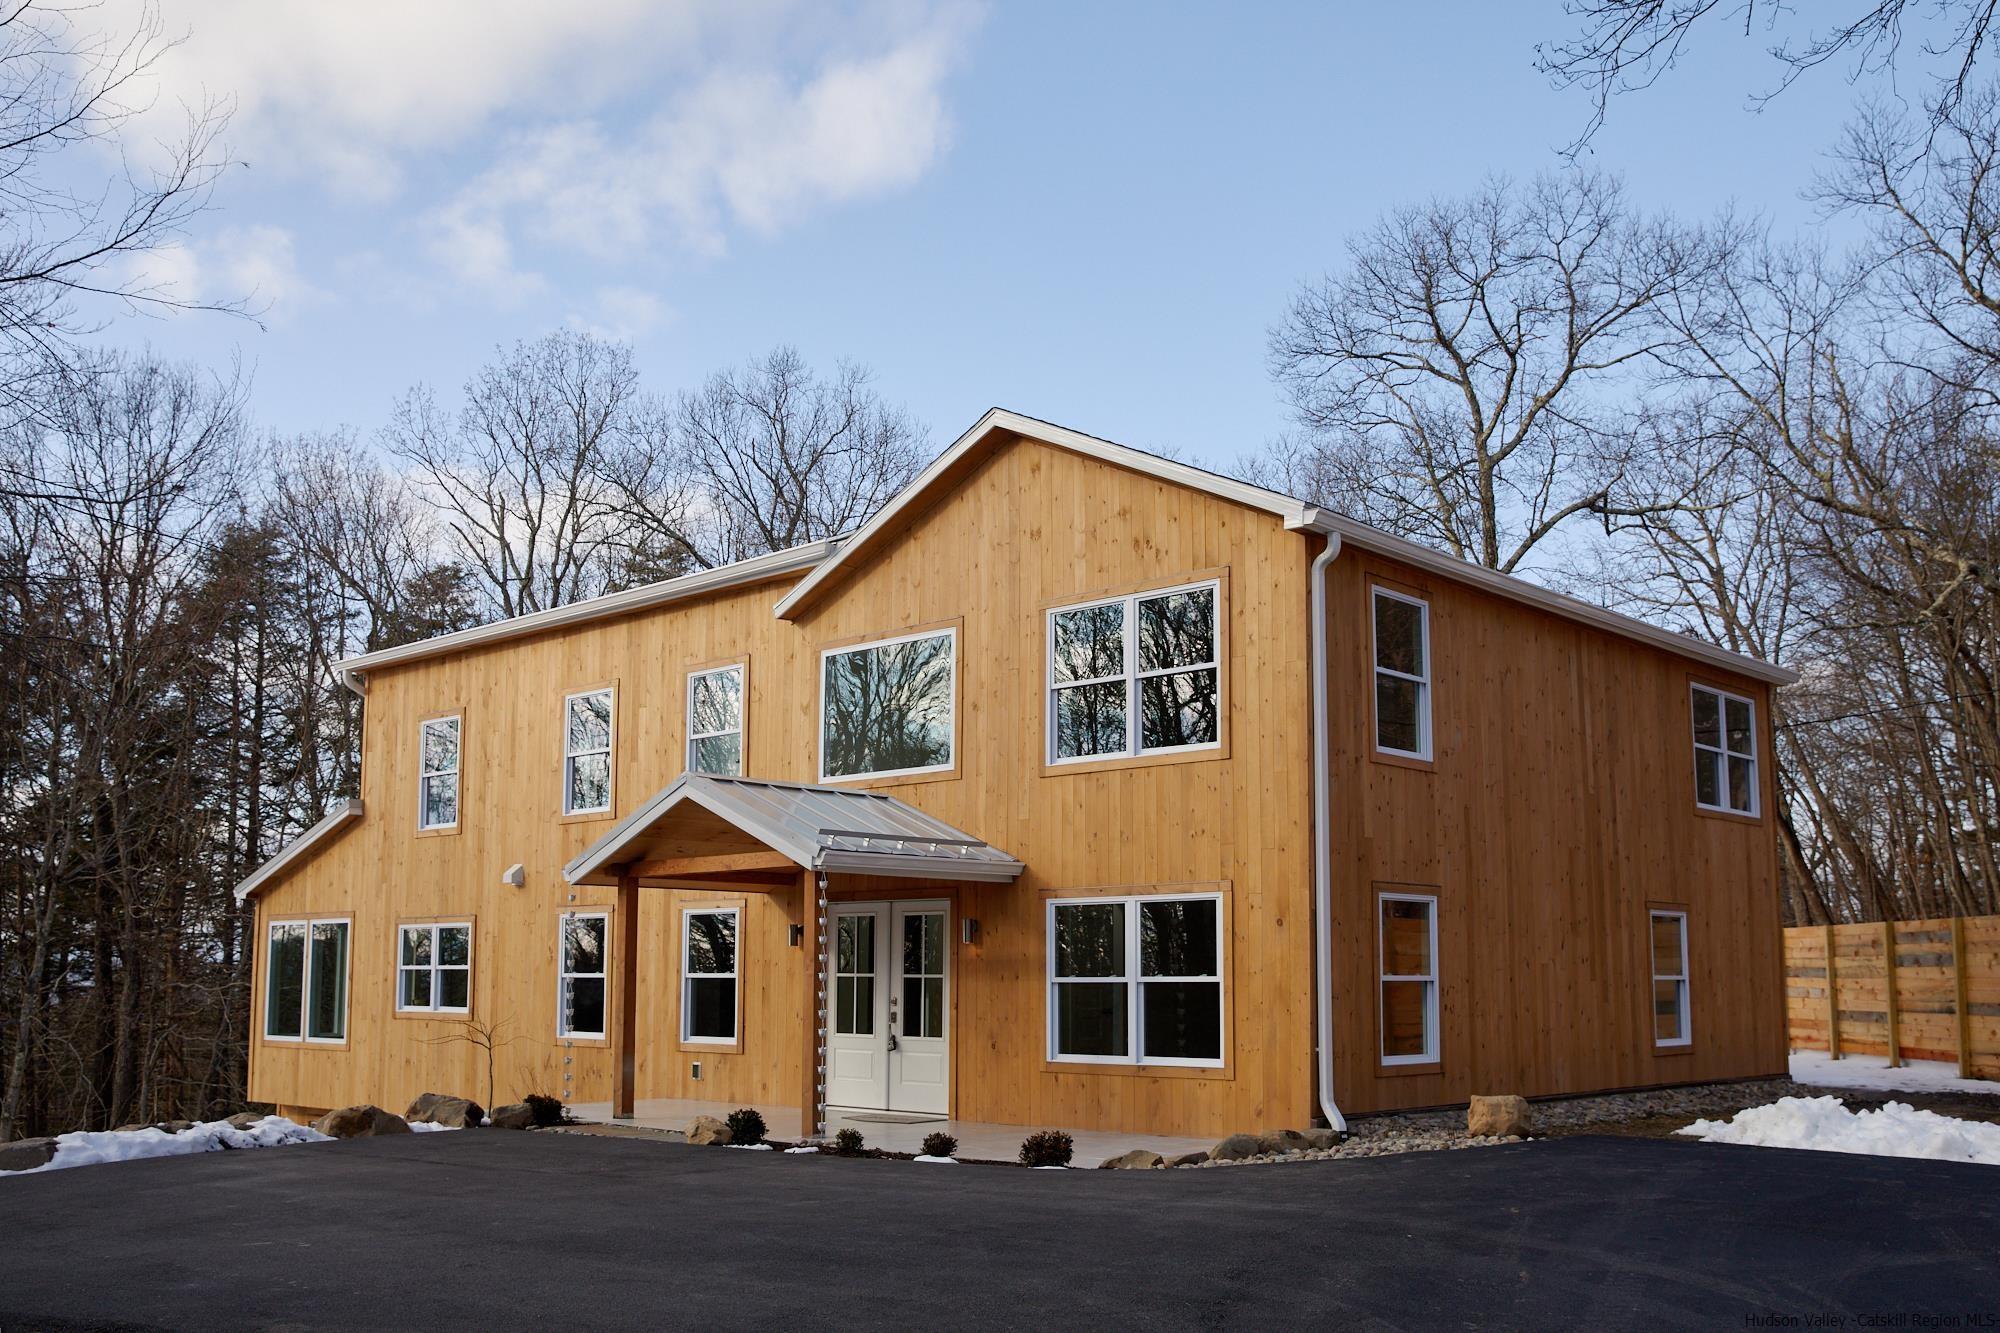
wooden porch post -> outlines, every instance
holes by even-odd
[[[612,1117],[630,1119],[635,1113],[636,1049],[636,1000],[638,965],[638,879],[628,873],[620,875],[614,916],[616,933],[615,964],[612,970],[616,988],[613,1010],[614,1040]]]
[[[825,1015],[823,922],[821,918],[820,899],[815,872],[807,868],[799,875],[802,965],[804,969],[804,1019],[801,1050],[801,1116],[802,1138],[810,1139],[824,1132],[820,1120],[824,1065],[824,1023]]]

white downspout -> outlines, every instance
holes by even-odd
[[[1310,645],[1313,746],[1313,846],[1317,1092],[1319,1109],[1333,1130],[1344,1133],[1348,1126],[1335,1100],[1332,1043],[1333,1021],[1331,986],[1333,965],[1331,915],[1332,875],[1329,710],[1327,672],[1326,580],[1328,568],[1343,550],[1340,534],[1326,531],[1326,548],[1310,565]]]

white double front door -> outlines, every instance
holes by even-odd
[[[834,904],[830,909],[826,1099],[833,1106],[945,1114],[948,1110],[949,943],[946,936],[948,906],[942,902]]]

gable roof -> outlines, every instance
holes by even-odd
[[[317,845],[363,814],[363,802],[359,799],[348,799],[339,803],[325,817],[262,864],[235,887],[234,896],[239,904],[271,885],[289,869],[302,862]]]
[[[611,867],[638,845],[656,824],[683,804],[696,804],[806,870],[1001,882],[1013,881],[1024,868],[1019,860],[883,792],[686,772],[627,816],[563,868],[567,884],[617,882]]]

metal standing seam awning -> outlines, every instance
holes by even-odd
[[[689,772],[649,799],[563,868],[568,884],[617,885],[621,866],[634,859],[648,836],[678,809],[693,804],[804,869],[823,872],[994,882],[1012,882],[1023,870],[1021,861],[891,796],[875,791],[703,774]]]

